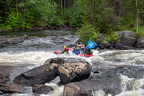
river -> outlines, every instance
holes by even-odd
[[[24,41],[23,43],[12,45],[7,46],[3,48],[0,48],[0,65],[5,65],[20,66],[23,68],[19,71],[23,72],[27,70],[42,65],[47,59],[56,57],[58,56],[52,52],[56,51],[60,50],[62,46],[66,45],[67,46],[71,44],[74,44],[78,38],[78,36],[74,35],[76,31],[64,30],[45,30],[41,31],[34,31],[14,32],[0,32],[0,35],[10,35],[16,37],[24,35],[27,35],[33,38]],[[92,50],[95,56],[91,58],[79,57],[71,55],[67,57],[84,58],[94,66],[95,62],[99,62],[99,66],[98,64],[99,69],[105,69],[114,68],[118,66],[131,66],[129,65],[144,67],[144,50],[140,50],[136,49],[138,50]],[[118,78],[121,78],[121,83],[123,91],[119,94],[115,96],[144,96],[144,75],[143,77],[138,79],[132,78],[130,78],[124,75],[122,75]],[[64,86],[57,86],[56,82],[58,82],[59,78],[54,79],[51,83],[48,83],[44,84],[50,86],[55,89],[54,90],[54,91],[48,94],[43,94],[39,96],[62,96]],[[4,94],[0,96],[33,96],[35,95],[31,92],[31,88],[27,88],[29,93],[25,94],[20,94],[16,93],[10,94]],[[104,91],[100,90],[99,92],[94,92],[93,96],[113,96],[110,94],[105,95]],[[15,73],[11,73],[10,77],[11,81],[10,82],[19,74],[21,73],[17,72]],[[129,90],[128,91],[127,88],[128,83],[131,89]],[[67,55],[61,54],[60,57],[64,57]],[[63,38],[67,40],[63,40],[60,38]],[[139,73],[136,74],[139,75]]]

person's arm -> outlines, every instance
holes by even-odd
[[[59,53],[61,54],[65,52],[65,50],[63,50]]]

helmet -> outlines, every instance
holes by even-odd
[[[66,46],[63,46],[63,48],[66,48]]]

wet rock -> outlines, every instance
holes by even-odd
[[[18,37],[20,38],[11,38],[7,40],[9,43],[10,44],[16,44],[24,42],[24,38],[22,37]]]
[[[97,44],[101,44],[101,43],[104,39],[106,36],[103,34],[99,34],[97,39],[96,42]]]
[[[10,84],[6,83],[8,84],[4,83],[0,83],[0,91],[2,91],[4,93],[28,93],[27,89],[26,91],[27,88],[26,87],[15,84],[12,84],[8,83]]]
[[[106,36],[103,34],[99,34],[98,36],[98,40],[99,39],[103,40]]]
[[[97,46],[97,47],[101,49],[114,49],[112,48],[119,49],[130,49],[134,47],[135,47],[136,39],[136,34],[134,32],[130,31],[119,31],[117,32],[118,34],[119,39],[117,41],[111,42],[104,41],[102,44],[102,40],[103,41],[105,36],[102,34],[101,33],[96,41],[96,43],[100,44]]]
[[[58,64],[71,63],[75,63],[85,61],[85,59],[81,58],[67,57],[60,57],[56,58],[51,58],[45,61],[44,64],[54,63]]]
[[[7,45],[9,43],[7,41],[8,37],[6,36],[0,36],[0,47],[3,47]]]
[[[132,37],[123,37],[120,39],[120,43],[127,46],[132,46],[133,47],[136,41],[136,38]]]
[[[97,39],[96,42],[97,44],[101,44],[102,40],[101,39]]]
[[[65,61],[64,58],[51,58],[47,60],[43,63],[46,64],[54,63],[59,64],[64,64]]]
[[[45,28],[41,27],[33,27],[33,30],[37,30],[35,31],[39,30],[43,30]]]
[[[51,40],[53,40],[55,42],[62,42],[69,41],[71,40],[63,36],[59,36],[57,37],[52,37]]]
[[[113,96],[114,96],[122,92],[123,88],[121,85],[123,85],[125,89],[125,90],[129,90],[129,91],[138,87],[133,85],[138,84],[140,83],[135,79],[142,79],[144,76],[144,67],[134,66],[128,66],[126,67],[120,67],[108,70],[100,74],[93,74],[91,78],[78,82],[69,83],[64,86],[64,89],[63,96],[89,96],[98,95],[97,92],[103,91],[104,96],[110,94]],[[130,80],[125,79],[125,81],[123,81],[126,76],[129,78],[136,78],[134,79],[129,79]],[[139,73],[139,75],[136,74]]]
[[[21,43],[25,41],[24,40],[28,39],[30,38],[26,35],[25,35],[21,37],[14,38],[7,36],[0,36],[0,47],[3,47],[8,45]]]
[[[113,94],[111,95],[114,96],[122,91],[120,83],[120,79],[114,76],[107,76],[107,78],[105,77],[100,77],[93,79],[87,80],[89,79],[78,82],[70,83],[65,85],[64,88],[63,96],[94,96],[94,93],[96,96],[99,95],[94,92],[103,90],[104,92],[104,96],[109,94]]]
[[[27,71],[23,73],[22,73],[14,79],[14,82],[17,83],[23,84],[31,86],[35,86],[37,84],[43,84],[49,82],[55,78],[56,78],[57,74],[58,75],[57,71],[57,67],[60,65],[53,63],[49,63],[51,64],[46,64],[35,68]]]
[[[58,67],[59,74],[62,82],[64,84],[72,82],[74,82],[82,80],[89,78],[91,71],[91,65],[89,63],[85,62],[78,62],[76,63],[67,63],[63,64]]]
[[[118,76],[118,74],[121,74],[126,76],[130,78],[134,78],[139,79],[144,77],[144,67],[134,66],[124,66],[126,67],[122,67],[112,68],[114,69],[110,68],[106,70],[108,71],[104,71],[101,75],[105,76],[109,76],[114,75]],[[92,78],[97,78],[97,74],[93,74]],[[139,75],[137,75],[138,72]]]
[[[5,83],[9,81],[11,79],[9,78],[11,71],[15,68],[17,67],[12,66],[0,66],[0,83]]]
[[[129,66],[125,67],[119,67],[115,69],[110,71],[109,74],[110,72],[113,73],[118,73],[119,75],[119,73],[123,75],[128,76],[130,78],[134,78],[139,79],[144,77],[144,67],[136,66]],[[137,75],[138,72],[139,75]]]
[[[119,37],[118,41],[115,46],[116,49],[121,49],[122,48],[123,49],[134,47],[134,46],[136,42],[136,34],[134,32],[128,31],[120,31],[118,32],[117,32]],[[120,45],[121,45],[121,46],[120,47]],[[130,46],[131,47],[129,47],[129,46]]]
[[[54,37],[52,37],[51,40],[55,40],[59,37],[56,36]]]
[[[69,41],[71,40],[65,37],[62,36],[58,38],[61,40],[65,41]]]
[[[70,58],[69,59],[67,58],[50,58],[52,59],[48,59],[44,64],[44,65],[37,67],[22,73],[16,77],[13,81],[16,83],[25,84],[25,85],[34,86],[37,84],[43,84],[49,82],[54,79],[58,76],[59,76],[58,71],[59,66],[67,62],[71,62],[71,60],[75,60],[77,62],[77,59],[75,58],[76,59],[72,58],[74,59]],[[82,78],[79,80],[81,80],[85,78],[88,78],[89,75],[91,70],[90,71],[91,66],[89,64],[85,63],[84,64],[86,65],[84,65],[80,63],[79,65],[76,65],[78,63],[75,63],[75,65],[72,65],[74,66],[78,66],[77,67],[73,67],[74,68],[78,70],[76,71],[76,70],[69,74],[73,74],[74,72],[82,72],[80,73],[76,73],[79,74],[74,77],[75,78],[70,81],[73,81],[78,80],[80,79],[76,79],[75,80],[76,76],[78,76],[80,77],[77,77],[78,78]],[[71,70],[73,70],[72,68],[72,66],[71,66]],[[82,65],[81,67],[80,64]],[[86,77],[81,77],[84,76]],[[80,75],[82,76],[80,76],[78,75]],[[62,74],[61,75],[62,77]]]
[[[51,87],[41,84],[39,85],[37,85],[33,87],[33,92],[37,94],[47,94],[53,90]]]
[[[73,63],[82,62],[86,60],[82,58],[74,58],[71,57],[67,58],[63,58],[65,61],[65,63]]]
[[[144,37],[142,38],[140,38],[137,43],[136,46],[136,47],[140,48],[144,48]]]
[[[80,44],[80,42],[83,42],[79,39],[74,43],[76,44]]]
[[[120,43],[116,43],[114,48],[119,49],[125,50],[128,49],[132,49],[134,47],[132,46],[127,46]]]
[[[106,49],[106,48],[110,49],[113,48],[113,47],[110,42],[106,41],[105,41],[101,44],[99,44],[99,47],[102,49]]]
[[[119,37],[134,37],[135,39],[136,35],[134,32],[131,31],[119,31],[117,32]]]

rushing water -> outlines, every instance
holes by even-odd
[[[26,32],[6,32],[0,33],[2,35],[11,35],[16,37],[19,36],[27,34],[29,36],[34,37],[32,38],[27,40],[22,43],[14,45],[11,45],[0,49],[0,65],[7,65],[20,66],[22,67],[21,72],[23,72],[27,70],[43,64],[46,60],[50,58],[56,57],[58,56],[53,53],[55,51],[59,51],[63,45],[67,46],[71,44],[74,44],[78,38],[77,36],[73,35],[71,35],[75,33],[74,31],[62,30],[44,30],[46,31]],[[70,55],[61,54],[60,57],[67,57],[84,58],[93,65],[99,62],[98,69],[99,70],[114,68],[118,66],[128,66],[130,65],[135,66],[139,66],[144,67],[144,50],[96,50],[92,50],[95,56],[91,58],[80,57],[76,56]],[[121,82],[122,92],[115,96],[144,96],[144,77],[142,78],[137,79],[133,78],[130,78],[124,75],[120,75]],[[56,82],[59,82],[59,77],[58,77],[50,83],[46,83],[45,85],[50,86],[54,89],[54,91],[48,94],[43,94],[39,96],[62,96],[64,86],[57,86]],[[35,95],[31,92],[31,88],[27,88],[29,93],[25,94],[20,94],[16,93],[12,94],[5,94],[2,96],[33,96]],[[93,93],[94,96],[111,96],[111,94],[107,94],[102,90],[94,92]],[[10,77],[12,82],[16,75],[21,74],[16,72],[17,73],[11,73]],[[66,41],[61,39],[61,38],[65,37]]]

